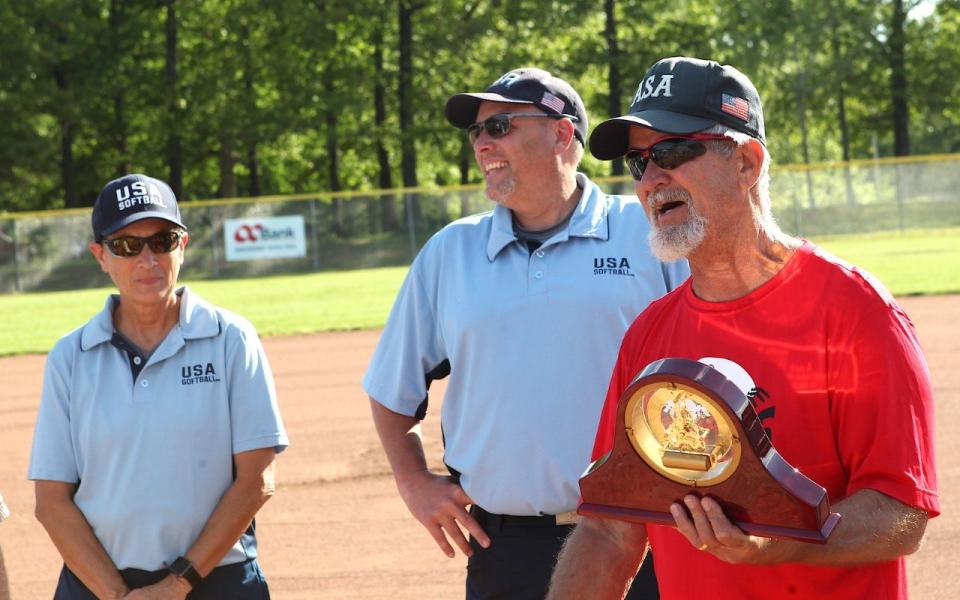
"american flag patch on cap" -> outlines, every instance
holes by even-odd
[[[553,110],[558,113],[563,113],[564,101],[560,98],[548,92],[544,92],[543,96],[541,100],[541,104]]]
[[[749,121],[749,105],[745,99],[723,93],[722,95],[721,110],[726,113],[730,114],[744,121]]]

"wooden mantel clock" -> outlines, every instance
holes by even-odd
[[[773,447],[746,393],[711,365],[688,359],[666,358],[650,363],[622,393],[619,404],[613,449],[592,463],[580,481],[582,500],[578,513],[589,516],[671,525],[675,524],[668,507],[688,494],[713,497],[721,504],[727,516],[748,534],[766,537],[779,537],[824,544],[841,518],[839,514],[830,512],[826,490],[789,465]]]

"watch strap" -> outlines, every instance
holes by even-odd
[[[189,560],[182,556],[180,556],[169,566],[168,570],[176,576],[184,578],[190,585],[191,589],[195,589],[199,586],[203,579],[202,577]]]

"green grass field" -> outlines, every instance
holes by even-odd
[[[915,230],[902,233],[883,233],[863,235],[816,238],[815,242],[836,255],[870,272],[877,277],[897,296],[960,293],[960,229]]]
[[[209,301],[242,314],[254,323],[261,334],[266,336],[379,327],[383,325],[395,294],[406,272],[406,267],[383,268],[245,279],[185,282]],[[960,293],[960,228],[824,238],[814,240],[832,253],[873,273],[897,295],[912,295]],[[0,355],[46,352],[59,337],[83,323],[102,306],[109,289],[0,295],[0,314],[4,315],[0,334]]]

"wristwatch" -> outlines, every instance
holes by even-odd
[[[190,561],[184,557],[180,556],[174,560],[174,562],[167,568],[170,572],[177,576],[185,579],[190,585],[192,589],[196,589],[203,579]]]

